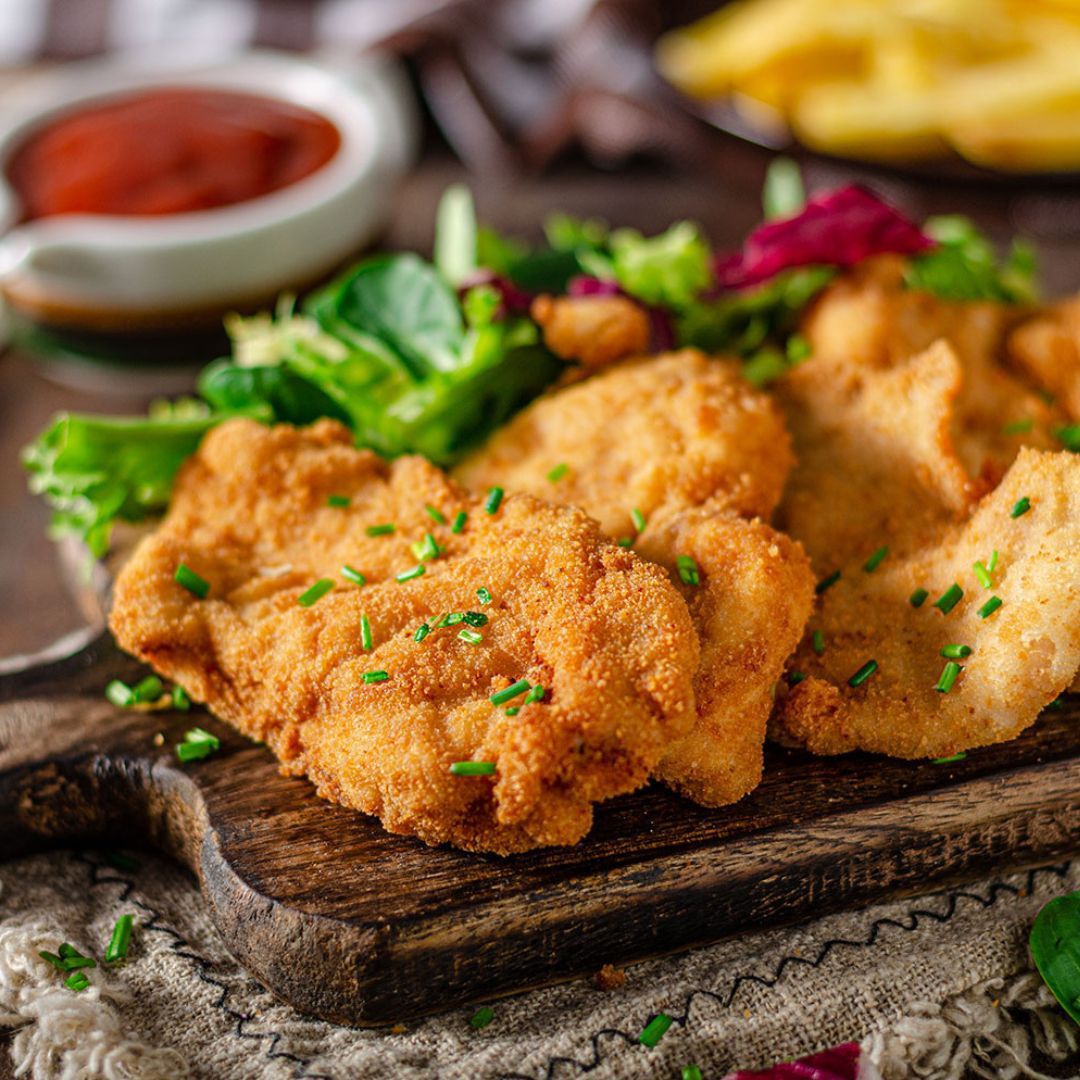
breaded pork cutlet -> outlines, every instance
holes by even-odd
[[[693,681],[699,649],[685,604],[661,569],[612,544],[583,512],[512,494],[501,500],[468,494],[421,458],[403,458],[391,463],[352,447],[348,430],[329,420],[301,430],[234,420],[214,430],[180,472],[168,517],[139,548],[117,581],[111,626],[122,647],[147,661],[239,730],[270,745],[286,772],[309,776],[325,798],[379,817],[389,831],[499,854],[579,840],[590,828],[593,802],[640,787],[670,744],[687,734],[694,721]],[[176,583],[181,562],[210,585],[205,599]],[[521,680],[540,691],[498,696]],[[312,602],[312,586],[324,579],[334,587]],[[458,761],[482,775],[458,775]]]
[[[694,349],[624,362],[584,381],[542,397],[522,411],[455,469],[455,478],[478,491],[493,484],[555,502],[583,507],[614,538],[637,532],[632,510],[638,509],[647,519],[716,501],[745,516],[767,516],[776,505],[793,460],[781,412],[766,395],[753,389],[741,376],[737,362],[711,359]]]
[[[776,682],[801,636],[813,599],[813,576],[801,547],[753,516],[768,516],[777,503],[792,460],[786,432],[774,403],[743,380],[735,363],[709,359],[694,350],[621,364],[574,386],[552,393],[522,412],[458,469],[459,478],[478,487],[496,483],[583,508],[612,536],[635,538],[634,549],[667,569],[687,600],[701,644],[701,663],[695,679],[697,722],[690,736],[670,744],[657,773],[671,787],[704,804],[716,806],[736,801],[760,781],[765,730]]]
[[[1080,457],[1064,452],[1043,452],[1024,449],[998,488],[982,500],[969,520],[943,529],[920,549],[897,558],[888,555],[869,571],[850,566],[822,593],[820,610],[811,619],[812,633],[791,662],[801,679],[779,698],[774,734],[823,755],[862,749],[905,758],[939,757],[1013,738],[1034,722],[1041,709],[1073,683],[1080,661]]]

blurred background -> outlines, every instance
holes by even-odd
[[[508,233],[534,238],[546,214],[557,209],[655,233],[681,217],[699,222],[716,247],[736,246],[761,216],[759,197],[764,171],[779,152],[796,158],[811,190],[857,179],[916,215],[961,211],[1001,241],[1021,232],[1037,245],[1048,293],[1079,286],[1080,196],[1080,1],[1050,0],[751,0],[725,5],[712,0],[0,0],[0,128],[32,133],[36,88],[85,64],[153,66],[158,56],[189,64],[221,64],[254,48],[302,56],[346,79],[370,70],[392,91],[402,132],[392,185],[371,210],[379,225],[369,243],[430,251],[438,195],[456,179],[472,187],[481,219]],[[139,413],[156,393],[185,390],[206,357],[185,326],[125,335],[123,324],[92,343],[18,334],[0,356],[0,596],[6,616],[0,626],[0,656],[38,649],[86,621],[60,580],[45,534],[48,509],[27,493],[17,453],[59,409]],[[0,286],[15,311],[17,297],[0,256]],[[16,231],[27,216],[17,205],[6,224]]]

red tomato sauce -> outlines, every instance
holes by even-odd
[[[244,202],[291,185],[325,165],[339,149],[340,135],[336,127],[322,115],[283,101],[229,91],[177,88],[132,93],[65,113],[31,134],[13,156],[7,173],[29,219],[76,213],[116,215],[168,215],[209,209]]]

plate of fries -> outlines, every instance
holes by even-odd
[[[1080,172],[1080,0],[737,0],[704,19],[666,34],[656,45],[656,64],[663,77],[695,104],[695,111],[716,125],[775,149],[797,142],[820,153],[895,165],[964,162],[979,169],[1014,174]]]

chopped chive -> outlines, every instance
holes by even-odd
[[[89,987],[90,983],[86,975],[82,971],[77,971],[67,977],[64,981],[64,986],[70,990],[77,992],[83,991]]]
[[[440,619],[435,622],[434,628],[439,629],[458,624],[464,620],[464,613],[458,612],[452,612],[443,615]]]
[[[105,860],[113,867],[126,872],[133,872],[138,870],[140,866],[139,860],[120,851],[110,850],[103,853]]]
[[[920,608],[928,597],[928,591],[923,588],[918,588],[912,592],[909,598],[910,605],[914,608]]]
[[[635,507],[631,509],[630,514],[634,527],[639,534],[646,528],[646,518],[640,509]]]
[[[425,510],[429,517],[437,523],[445,525],[447,522],[445,515],[437,508],[427,503]]]
[[[494,515],[498,510],[504,495],[504,488],[496,486],[489,490],[484,506],[485,511],[490,515]]]
[[[370,622],[367,614],[362,614],[360,622],[361,638],[361,645],[364,650],[370,650],[373,646],[373,640]]]
[[[961,665],[953,660],[948,660],[943,669],[937,683],[934,688],[937,692],[947,693],[951,690],[962,670]]]
[[[113,963],[127,957],[133,928],[134,914],[125,914],[118,919],[114,927],[110,941],[105,951],[104,958],[105,963]]]
[[[417,629],[414,634],[414,642],[422,642],[430,632],[430,626],[426,623],[422,623]]]
[[[162,681],[155,675],[150,675],[141,680],[131,689],[136,703],[145,703],[157,701],[165,691]]]
[[[1034,424],[1034,420],[1029,417],[1006,423],[1002,428],[1002,433],[1007,436],[1023,434],[1030,432],[1033,428]]]
[[[1063,696],[1060,695],[1046,705],[1045,708],[1048,711],[1060,711],[1064,709],[1065,705]]]
[[[177,756],[181,762],[186,762],[205,758],[220,748],[220,741],[217,737],[201,728],[195,728],[185,732],[184,741],[178,744],[175,749]]]
[[[985,588],[991,588],[993,584],[992,579],[988,570],[981,561],[976,561],[973,565],[973,571],[980,585]]]
[[[377,537],[394,534],[396,531],[396,525],[392,523],[385,523],[365,527],[365,534],[369,537]]]
[[[676,564],[680,579],[685,585],[696,586],[700,585],[700,574],[698,566],[696,562],[692,557],[685,555],[679,555],[676,559]]]
[[[476,1011],[470,1019],[469,1023],[473,1028],[478,1030],[482,1029],[492,1022],[495,1015],[493,1009],[488,1006],[483,1006]]]
[[[105,687],[105,697],[113,704],[121,708],[128,707],[136,702],[134,690],[121,680],[113,680]]]
[[[521,694],[525,693],[530,690],[530,683],[525,679],[520,679],[503,689],[491,695],[489,699],[492,705],[497,707],[505,704]]]
[[[375,670],[377,671],[365,672],[362,676],[362,680],[364,684],[373,684],[388,681],[389,675],[385,670]]]
[[[65,961],[72,958],[77,958],[82,956],[81,952],[69,943],[65,942],[59,946],[58,952],[61,959]]]
[[[65,971],[64,961],[57,955],[48,951],[39,951],[38,955],[49,963],[55,968],[60,971]]]
[[[496,766],[494,762],[474,761],[453,762],[448,769],[452,775],[469,777],[493,775],[496,771]]]
[[[1010,517],[1014,519],[1018,518],[1024,514],[1029,510],[1031,505],[1029,497],[1025,496],[1020,499],[1015,503],[1010,512]]]
[[[208,595],[210,584],[182,561],[179,563],[175,572],[174,579],[177,583],[200,599],[204,598]]]
[[[1074,452],[1080,452],[1080,424],[1073,424],[1059,428],[1054,432],[1057,438],[1067,450]]]
[[[456,515],[451,528],[451,532],[455,534],[460,534],[463,530],[467,520],[467,514],[465,511],[461,511]]]
[[[962,659],[971,655],[973,650],[970,646],[959,644],[947,644],[940,650],[940,655],[946,658],[957,659]]]
[[[322,578],[317,581],[299,596],[297,601],[300,606],[309,607],[313,605],[334,588],[334,583],[332,579],[326,578]]]
[[[873,572],[887,556],[889,552],[888,546],[882,546],[872,553],[872,554],[866,561],[863,566],[864,572],[869,573]]]
[[[816,655],[822,656],[825,650],[825,645],[824,636],[821,630],[814,630],[812,636],[812,648]]]
[[[481,627],[487,624],[489,620],[484,613],[470,611],[463,613],[463,621],[468,625],[472,627]]]
[[[477,588],[477,596],[481,604],[487,606],[492,602],[492,595],[486,587]]]
[[[805,680],[807,678],[806,674],[800,671],[793,671],[788,674],[788,680],[789,686],[794,686]]]
[[[400,583],[404,583],[422,576],[426,571],[426,567],[421,563],[410,569],[399,573],[395,576],[395,580]]]
[[[619,537],[616,542],[618,547],[625,549],[632,547],[634,541],[632,537],[628,536]]]
[[[347,564],[342,567],[341,572],[342,577],[359,586],[366,584],[366,578],[364,574]]]
[[[818,581],[815,587],[815,594],[821,595],[836,583],[841,578],[841,570],[836,570]]]
[[[426,533],[422,541],[412,544],[411,548],[415,556],[421,561],[428,561],[436,559],[440,555],[442,550],[431,533]]]
[[[80,955],[68,957],[62,960],[63,970],[67,971],[71,971],[88,968],[97,968],[97,963],[93,958],[84,956]]]
[[[504,710],[506,716],[511,717],[518,715],[520,712],[520,706],[513,706],[515,707],[510,707]]]
[[[484,635],[467,627],[459,631],[458,636],[461,640],[474,645],[482,643]]]
[[[931,764],[940,765],[952,763],[966,759],[967,753],[962,751],[950,756],[933,759]]]
[[[171,692],[171,705],[174,710],[186,712],[191,710],[191,699],[182,686],[175,685]]]
[[[695,1065],[690,1065],[682,1068],[680,1076],[680,1080],[703,1080],[703,1075],[699,1067]]]
[[[998,565],[999,557],[998,549],[994,549],[987,564],[987,569],[991,574],[995,571]]]
[[[870,659],[852,675],[848,681],[848,685],[853,688],[857,688],[867,681],[878,669],[878,664],[876,660]]]
[[[659,1042],[671,1025],[673,1021],[671,1017],[663,1013],[659,1013],[653,1017],[641,1032],[638,1038],[639,1043],[653,1049]]]
[[[991,615],[1002,605],[1003,601],[995,595],[990,598],[978,611],[978,616],[983,619]]]
[[[962,598],[964,594],[962,589],[959,584],[954,582],[934,603],[932,606],[938,609],[944,614],[948,614]]]
[[[346,508],[350,506],[351,501],[349,497],[335,494],[331,494],[327,500],[327,505],[332,507],[341,508]]]
[[[546,477],[549,482],[555,483],[565,477],[569,469],[567,463],[560,463],[555,466],[547,473]]]
[[[540,701],[545,697],[545,688],[539,684],[531,687],[522,704],[525,705]]]

